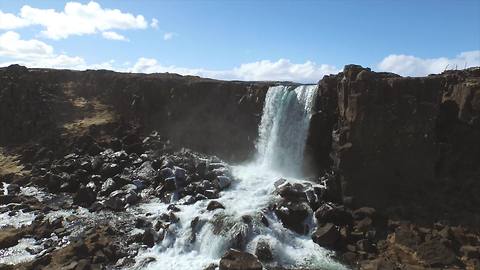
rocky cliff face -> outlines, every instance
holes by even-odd
[[[306,156],[311,170],[318,174],[334,169],[345,201],[384,208],[397,205],[410,209],[432,205],[440,214],[446,211],[437,207],[438,198],[449,198],[448,211],[455,212],[458,208],[473,209],[480,206],[479,198],[480,140],[480,70],[450,71],[422,78],[405,78],[389,73],[376,73],[359,66],[349,65],[341,73],[324,77],[319,83],[319,92],[307,143]],[[204,153],[216,154],[230,161],[247,160],[254,152],[254,146],[266,91],[272,83],[229,82],[170,74],[125,74],[106,71],[80,71],[28,69],[18,66],[0,69],[0,145],[25,142],[45,135],[52,140],[65,133],[66,128],[78,133],[78,126],[95,129],[95,125],[107,123],[113,119],[121,123],[133,123],[141,131],[157,130],[176,145],[185,146]]]
[[[480,207],[480,203],[474,194],[478,194],[480,185],[475,179],[479,180],[480,148],[480,72],[479,68],[462,71],[450,71],[442,74],[419,78],[403,78],[393,74],[373,72],[359,66],[349,65],[338,75],[326,76],[319,83],[319,96],[317,102],[317,113],[312,120],[312,129],[308,143],[313,148],[314,158],[321,168],[327,168],[330,162],[338,174],[345,200],[384,208],[402,202],[405,206],[412,202],[418,204],[412,208],[422,207],[421,203],[438,204],[438,198],[449,198],[451,209]]]
[[[214,153],[230,160],[245,160],[253,151],[254,141],[257,136],[257,124],[261,116],[264,97],[270,83],[228,82],[171,74],[125,74],[106,71],[84,71],[27,69],[20,66],[12,66],[0,70],[0,125],[5,128],[0,129],[0,144],[25,142],[50,132],[54,136],[60,134],[65,123],[76,119],[75,108],[81,106],[90,106],[93,101],[97,102],[108,108],[123,122],[134,121],[145,132],[155,129],[178,145],[182,145],[206,153]]]

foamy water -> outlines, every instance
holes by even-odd
[[[218,201],[224,205],[225,209],[218,209],[212,212],[206,210],[207,205],[210,200],[201,201],[191,205],[177,205],[182,210],[175,214],[181,219],[178,223],[171,226],[166,238],[158,245],[141,253],[137,258],[139,262],[147,258],[155,258],[157,262],[149,264],[147,269],[202,269],[212,263],[216,263],[231,245],[235,235],[244,231],[247,252],[254,253],[257,241],[261,239],[269,242],[274,258],[274,265],[306,267],[326,269],[347,269],[331,258],[332,253],[314,243],[308,235],[300,235],[284,227],[274,214],[262,210],[268,207],[269,203],[278,198],[273,195],[275,181],[279,179],[280,175],[255,165],[246,165],[244,166],[234,166],[232,171],[237,180],[230,189],[221,193]],[[190,222],[196,217],[206,222],[198,234],[194,243],[190,242],[191,231]],[[154,203],[141,206],[149,213],[160,214],[166,212],[167,205],[162,203]],[[210,222],[220,217],[224,222],[230,224],[219,234],[214,233],[214,225]],[[265,226],[256,219],[262,211],[270,226]],[[252,225],[248,225],[241,221],[241,216],[249,215],[253,217]],[[303,182],[296,179],[287,179],[291,182]],[[135,268],[142,268],[138,264]]]

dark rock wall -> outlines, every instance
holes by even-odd
[[[369,204],[380,208],[406,201],[419,202],[418,198],[431,199],[431,194],[445,193],[445,198],[451,199],[456,192],[457,199],[480,206],[475,198],[474,192],[480,192],[479,174],[480,164],[480,73],[478,68],[465,71],[450,71],[439,75],[417,78],[403,78],[394,74],[373,72],[359,66],[350,65],[337,75],[327,76],[319,82],[319,93],[316,108],[317,112],[312,119],[312,128],[308,142],[314,154],[312,158],[318,164],[317,168],[328,168],[328,160],[332,163],[340,181],[345,199],[362,204]],[[331,142],[331,147],[329,151],[327,142]]]
[[[68,101],[68,97],[83,97],[89,100],[95,98],[112,107],[122,121],[134,121],[140,125],[145,132],[155,129],[178,145],[188,147],[205,153],[216,154],[227,160],[235,161],[246,160],[253,152],[266,91],[271,83],[227,82],[173,74],[130,74],[107,71],[83,71],[27,69],[18,65],[0,69],[0,145],[23,142],[34,139],[49,132],[58,135],[60,132],[58,124],[69,117],[72,104]]]

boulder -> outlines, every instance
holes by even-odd
[[[263,240],[263,239],[258,241],[255,250],[255,254],[261,262],[262,261],[271,261],[273,258],[272,252],[269,244],[267,240]]]
[[[305,201],[306,199],[306,194],[304,193],[303,186],[299,184],[292,185],[289,183],[285,184],[283,184],[278,187],[276,191],[279,195],[287,200],[292,201]]]
[[[120,211],[124,210],[125,205],[125,201],[120,198],[116,197],[109,197],[104,203],[106,207],[107,207],[112,210],[116,211]]]
[[[245,252],[237,251],[239,250],[230,249],[221,259],[219,263],[219,269],[222,270],[262,270],[262,265],[258,259],[252,254]]]
[[[108,195],[118,187],[117,183],[115,182],[113,178],[107,178],[103,184],[100,190],[100,194],[104,195]]]
[[[0,249],[4,249],[17,245],[19,240],[23,237],[24,233],[21,229],[12,228],[10,229],[2,229],[0,232]]]
[[[306,227],[303,221],[308,217],[309,213],[309,206],[305,203],[283,201],[275,207],[274,211],[277,216],[281,221],[285,227],[290,229],[300,234],[304,234],[306,231]]]
[[[170,178],[166,178],[164,182],[164,187],[166,191],[173,191],[177,189],[176,184],[175,177],[168,177]]]
[[[74,194],[73,199],[73,203],[79,205],[79,206],[88,207],[93,203],[96,201],[97,194],[96,193],[92,188],[88,187],[82,187]]]
[[[117,164],[113,163],[106,163],[102,165],[100,172],[102,176],[107,178],[112,177],[122,172],[122,168]]]
[[[410,228],[408,225],[401,225],[395,229],[394,238],[395,243],[409,248],[415,250],[420,242],[422,240],[421,239],[418,233]]]
[[[340,234],[338,228],[332,223],[326,223],[326,224],[318,226],[312,235],[312,240],[319,245],[326,248],[334,248],[340,238]]]
[[[220,202],[216,201],[210,201],[208,205],[207,204],[207,209],[208,211],[212,211],[218,209],[225,209],[225,208]]]
[[[326,223],[332,223],[339,226],[351,226],[353,222],[352,215],[341,207],[336,206],[332,204],[324,204],[318,208],[315,212],[315,217],[319,224]]]
[[[443,266],[449,265],[455,263],[457,259],[453,250],[447,246],[441,241],[437,239],[433,239],[423,243],[419,245],[416,253],[417,257],[427,265],[434,267]]]
[[[231,183],[231,179],[229,177],[225,176],[217,176],[218,186],[220,190],[222,190],[230,186]]]
[[[153,247],[155,243],[155,236],[156,232],[151,228],[147,228],[142,235],[142,242],[143,244],[148,246],[149,247]]]

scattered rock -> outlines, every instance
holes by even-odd
[[[308,217],[309,213],[309,206],[305,203],[293,202],[283,201],[275,207],[274,211],[277,216],[282,222],[285,227],[290,229],[300,234],[304,234],[307,229],[303,221]]]
[[[239,250],[230,249],[221,259],[219,263],[219,269],[222,270],[262,270],[262,265],[256,257],[252,254],[245,252],[237,251]]]
[[[73,203],[84,207],[90,207],[90,205],[96,201],[97,194],[94,192],[92,188],[88,187],[82,187],[74,194],[73,199]]]
[[[442,242],[439,240],[435,239],[433,240],[427,241],[419,245],[416,253],[419,259],[423,261],[427,265],[435,267],[439,266],[443,266],[452,264],[457,261],[455,254],[452,249],[448,247]]]
[[[265,261],[265,262],[273,260],[273,257],[271,249],[269,244],[267,240],[259,240],[257,243],[255,251],[255,255],[257,256],[260,261]]]
[[[330,248],[334,248],[340,238],[340,234],[338,228],[332,223],[326,223],[326,224],[318,226],[312,235],[312,240],[319,245],[323,247]]]
[[[212,211],[218,209],[225,209],[225,208],[220,202],[216,201],[211,201],[207,206],[207,210],[210,211]]]

